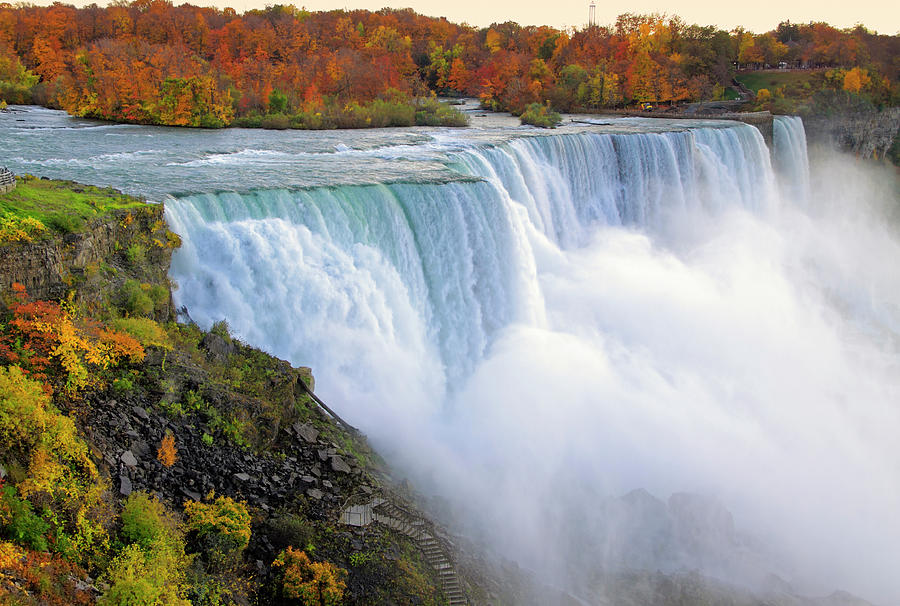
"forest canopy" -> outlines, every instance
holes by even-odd
[[[234,10],[184,5],[176,6],[165,0],[138,0],[77,8],[57,2],[48,7],[0,3],[0,100],[62,108],[73,115],[136,123],[212,127],[242,125],[309,128],[453,122],[452,116],[423,101],[435,94],[475,96],[488,108],[519,113],[534,102],[562,111],[603,109],[644,102],[681,102],[724,98],[737,69],[764,67],[833,70],[815,86],[844,89],[878,106],[897,105],[900,37],[873,34],[861,26],[843,31],[823,23],[783,24],[764,34],[687,24],[677,17],[624,14],[612,26],[562,30],[507,22],[480,29],[404,10],[309,12],[291,5],[276,5],[238,15]]]

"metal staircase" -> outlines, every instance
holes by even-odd
[[[451,557],[451,551],[446,540],[439,536],[434,525],[418,513],[396,503],[377,497],[370,503],[347,508],[342,516],[342,520],[345,524],[364,526],[371,522],[379,523],[405,535],[414,540],[430,566],[438,573],[443,593],[451,606],[469,606],[469,602]]]

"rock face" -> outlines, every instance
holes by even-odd
[[[55,234],[46,240],[0,247],[0,292],[8,292],[13,283],[24,284],[31,299],[60,299],[74,287],[78,299],[90,303],[101,303],[129,277],[150,284],[167,284],[167,275],[173,250],[164,218],[162,205],[149,204],[143,207],[115,211],[90,223],[81,231],[63,235]],[[127,251],[134,245],[140,246],[146,256],[141,264],[128,260]],[[171,301],[158,311],[158,320],[167,320],[174,316]]]
[[[871,158],[880,159],[884,158],[892,146],[900,128],[900,108],[894,107],[880,111],[864,112],[831,116],[815,116],[803,118],[808,140],[813,143],[832,145],[865,159]]]

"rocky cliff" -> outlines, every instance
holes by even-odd
[[[822,144],[834,146],[865,159],[871,158],[879,160],[886,158],[900,132],[900,108],[895,107],[877,111],[868,111],[852,113],[839,113],[832,115],[803,116],[803,120],[808,140],[812,144]]]
[[[0,291],[9,290],[14,282],[25,286],[30,296],[35,299],[61,299],[71,290],[80,301],[96,306],[109,299],[128,278],[147,284],[165,285],[168,290],[167,274],[173,250],[178,244],[178,238],[167,229],[163,214],[163,205],[148,204],[135,209],[117,210],[89,222],[84,228],[72,233],[52,233],[46,237],[32,242],[21,242],[14,245],[0,246]],[[156,315],[161,320],[174,317],[170,299],[160,305]]]

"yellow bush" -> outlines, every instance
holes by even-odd
[[[25,555],[24,551],[13,544],[5,541],[0,543],[0,570],[6,570],[14,568],[19,565],[19,564]]]
[[[31,217],[19,217],[10,213],[4,213],[0,218],[0,243],[31,242],[48,231],[45,225],[40,221]]]
[[[241,550],[248,545],[251,534],[251,517],[245,503],[234,500],[226,496],[219,496],[212,503],[190,502],[185,506],[185,514],[188,520],[187,525],[190,530],[198,531],[198,535],[217,534],[229,537]]]
[[[283,597],[299,600],[303,606],[336,606],[341,603],[346,585],[345,581],[346,571],[328,562],[312,562],[305,552],[289,547],[282,551],[272,564],[273,568],[280,569]]]

